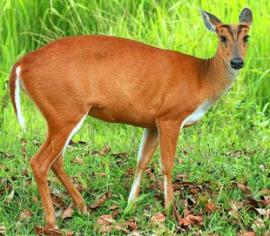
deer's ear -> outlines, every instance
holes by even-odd
[[[248,8],[244,8],[240,14],[239,18],[239,22],[242,24],[248,24],[246,25],[250,26],[252,22],[252,11]]]
[[[217,17],[212,14],[205,11],[201,9],[200,9],[205,25],[208,29],[214,32],[216,32],[216,29],[217,25],[222,24],[222,21],[217,18]]]

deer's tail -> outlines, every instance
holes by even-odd
[[[20,82],[21,84],[20,75],[21,67],[16,64],[15,64],[12,69],[10,76],[9,83],[11,100],[19,123],[23,130],[25,126],[25,121],[23,116],[22,113],[20,99]]]

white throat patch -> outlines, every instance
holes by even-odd
[[[212,104],[208,101],[205,101],[199,106],[198,107],[192,114],[187,117],[186,117],[181,126],[181,128],[185,127],[193,124],[200,120],[207,112],[210,108]]]

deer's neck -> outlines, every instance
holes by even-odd
[[[213,58],[211,58],[206,60],[205,63],[205,68],[203,78],[206,83],[206,87],[208,95],[212,100],[216,100],[222,95],[228,91],[237,75],[237,71],[233,70],[223,59],[218,50],[216,54]]]

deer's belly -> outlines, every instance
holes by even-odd
[[[135,111],[131,107],[128,111],[128,109],[123,109],[123,111],[116,109],[115,107],[110,109],[109,107],[103,107],[101,108],[94,108],[90,111],[89,115],[93,116],[94,117],[107,122],[118,123],[123,123],[146,128],[155,126],[155,120],[154,113],[150,111],[143,112]]]

